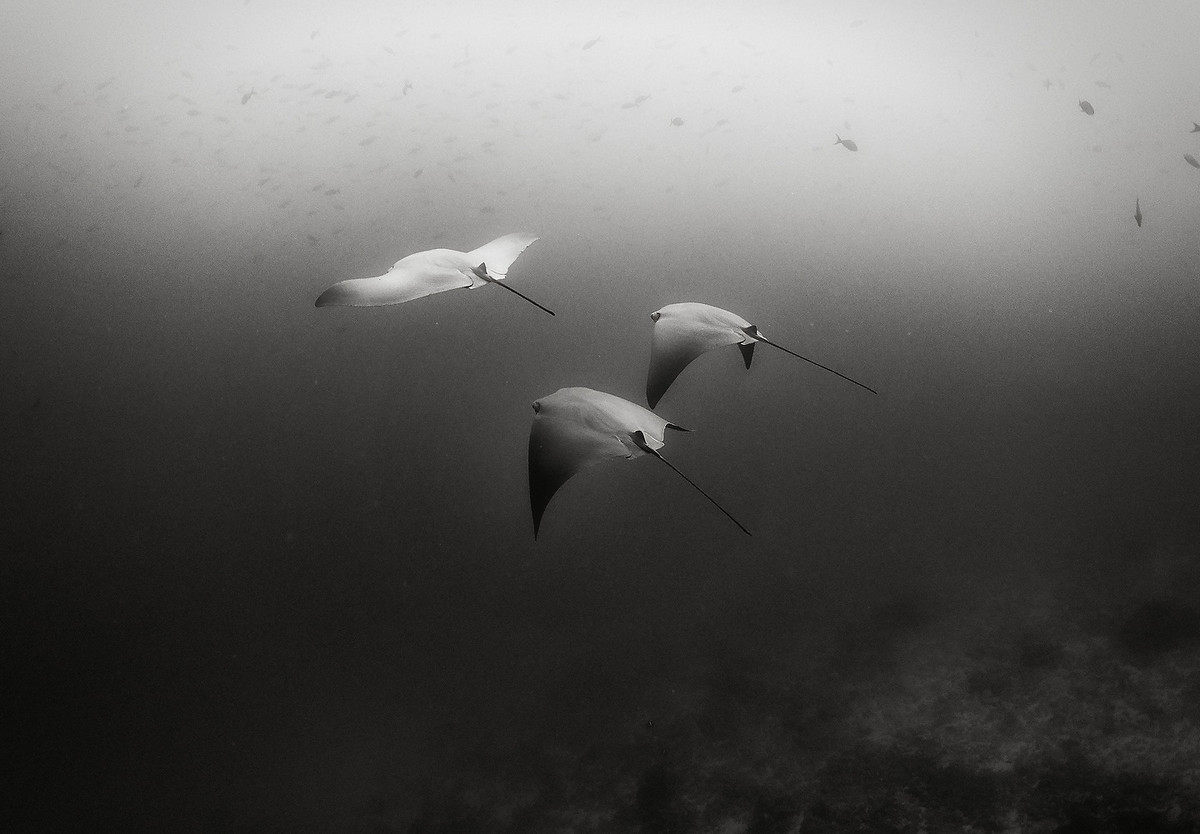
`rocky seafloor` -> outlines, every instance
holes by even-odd
[[[458,768],[429,779],[420,816],[404,823],[380,821],[379,830],[404,830],[410,834],[572,832],[763,834],[845,832],[1200,832],[1200,611],[1195,568],[1186,558],[1168,564],[1146,567],[1149,576],[1121,593],[1077,596],[1071,588],[1027,588],[993,595],[988,603],[948,610],[920,594],[898,598],[841,623],[834,634],[798,648],[716,665],[699,663],[658,683],[655,714],[631,715],[625,731],[513,742],[487,764]]]

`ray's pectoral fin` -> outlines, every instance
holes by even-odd
[[[535,540],[538,534],[542,517],[548,504],[560,487],[583,467],[594,461],[594,449],[590,448],[586,437],[582,437],[556,421],[535,421],[531,430],[528,449],[529,485]]]
[[[636,445],[643,451],[661,461],[682,478],[726,516],[746,535],[751,535],[750,531],[725,509],[712,497],[680,470],[663,457],[657,450],[649,446],[642,431],[637,430],[631,433],[631,437]],[[688,431],[680,427],[668,423],[668,427]]]
[[[492,277],[487,271],[486,263],[480,263],[479,266],[473,268],[474,274],[482,280],[496,285],[500,286],[547,313],[553,316],[556,314],[553,311],[537,302],[513,288],[507,284]]]

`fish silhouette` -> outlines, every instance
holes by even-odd
[[[850,151],[857,151],[858,149],[856,142],[851,139],[842,139],[839,134],[835,134],[836,139],[835,144],[836,145],[840,144]]]
[[[631,402],[613,395],[581,387],[567,387],[541,398],[532,404],[534,415],[529,438],[528,459],[530,501],[536,540],[545,509],[559,488],[574,475],[586,467],[611,459],[631,459],[645,455],[657,458],[678,474],[736,525],[743,532],[750,536],[749,531],[704,490],[663,457],[659,451],[665,444],[665,429],[688,431]]]
[[[699,302],[672,303],[651,314],[654,323],[650,364],[647,376],[646,395],[648,404],[654,408],[676,378],[693,360],[710,350],[728,345],[738,344],[746,367],[750,369],[755,343],[762,342],[838,376],[873,393],[873,389],[833,369],[800,355],[765,337],[754,324],[729,311]]]
[[[1195,168],[1200,169],[1200,162],[1192,155],[1188,153],[1185,153],[1184,156],[1185,161],[1190,165]]]
[[[1085,100],[1080,100],[1079,105],[1080,109],[1086,114],[1090,116],[1094,115],[1094,109],[1092,105],[1089,101]]]
[[[502,236],[470,252],[436,249],[414,253],[399,260],[382,276],[341,281],[326,289],[316,300],[316,306],[352,306],[359,307],[393,305],[458,288],[473,289],[490,283],[500,286],[553,316],[552,311],[503,282],[511,265],[524,250],[538,238],[531,234],[516,233]]]
[[[1140,198],[1135,198],[1135,213],[1134,217],[1138,227],[1140,228],[1142,226],[1143,216],[1140,210]]]

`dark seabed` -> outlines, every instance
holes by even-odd
[[[0,27],[0,368],[0,694],[0,819],[11,832],[583,832],[1200,831],[1200,174],[1183,157],[1200,155],[1200,5],[1190,2],[940,3],[317,3],[13,0]],[[605,462],[569,480],[550,503],[535,543],[526,478],[532,401],[566,386],[586,386],[643,403],[654,309],[695,300],[736,311],[777,342],[877,389],[877,396],[763,345],[748,372],[732,346],[707,352],[682,373],[655,411],[693,431],[669,434],[664,453],[753,532],[749,538],[656,460]],[[507,283],[557,312],[553,318],[494,286],[377,308],[314,307],[331,283],[381,274],[401,256],[437,247],[468,251],[510,231],[541,236],[511,267]]]

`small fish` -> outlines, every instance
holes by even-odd
[[[415,179],[421,176],[423,172],[423,168],[419,168],[413,173],[412,178]]]
[[[1096,86],[1107,89],[1111,89],[1111,84],[1105,81],[1101,80],[1095,81]]]
[[[1082,111],[1086,114],[1090,116],[1094,115],[1094,108],[1090,102],[1086,100],[1079,100],[1079,106]]]
[[[684,124],[684,120],[680,117],[676,117],[670,121],[671,126],[681,126]]]
[[[1188,153],[1185,153],[1184,156],[1185,161],[1190,165],[1195,168],[1200,169],[1200,161],[1198,161],[1196,157]]]
[[[402,95],[406,95],[409,90],[413,88],[413,85],[411,81],[405,80],[402,90]]]
[[[857,151],[858,149],[856,142],[851,139],[842,139],[839,134],[835,134],[836,139],[835,144],[836,145],[840,144],[850,151]]]
[[[241,99],[241,104],[243,105],[247,104],[251,97],[257,93],[253,87],[249,92],[243,95]]]
[[[1135,198],[1135,213],[1134,218],[1139,228],[1142,226],[1143,216],[1140,210],[1140,198]]]
[[[600,37],[596,37],[588,41],[582,46],[582,50],[587,50],[593,47],[600,41]]]
[[[1193,122],[1193,127],[1190,132],[1195,133],[1200,132],[1200,123]]]
[[[374,142],[377,137],[373,136],[360,140],[359,145],[362,146],[367,146]]]

